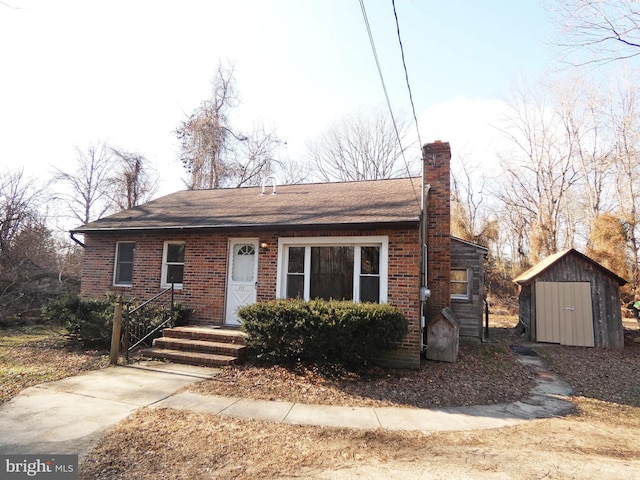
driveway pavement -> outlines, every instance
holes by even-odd
[[[0,407],[0,454],[79,454],[81,458],[108,429],[126,417],[138,408],[162,401],[184,386],[209,378],[217,373],[216,369],[155,362],[146,362],[135,365],[111,367],[28,388]]]

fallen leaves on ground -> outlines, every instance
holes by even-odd
[[[353,406],[408,406],[422,408],[502,403],[518,400],[528,395],[534,384],[534,370],[515,361],[515,355],[501,344],[460,345],[458,360],[454,363],[423,361],[420,370],[392,370],[373,368],[360,373],[346,373],[334,376],[321,374],[316,367],[308,365],[282,366],[262,366],[249,363],[225,368],[213,379],[188,387],[189,391],[205,394],[315,404]]]
[[[616,350],[582,347],[565,347],[554,345],[543,346],[535,348],[552,369],[560,375],[573,387],[574,395],[587,397],[609,402],[640,407],[640,343],[633,340],[640,337],[640,329],[625,329],[625,347],[621,351]]]
[[[102,352],[90,350],[85,350],[74,340],[60,333],[45,329],[33,328],[8,329],[2,330],[0,344],[0,404],[7,401],[24,389],[41,383],[60,379],[77,374],[83,371],[100,368],[108,365],[108,357]]]

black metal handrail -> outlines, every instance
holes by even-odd
[[[141,344],[173,320],[174,314],[174,284],[172,283],[171,287],[166,288],[151,298],[129,311],[126,311],[125,316],[125,335],[126,355],[127,361],[129,357],[129,352]],[[162,322],[144,335],[136,336],[137,341],[132,345],[129,346],[132,334],[131,315],[135,313],[144,307],[167,293],[167,292],[171,292],[171,296],[169,316]]]

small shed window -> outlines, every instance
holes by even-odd
[[[469,269],[451,269],[451,298],[459,300],[471,300],[471,273]]]

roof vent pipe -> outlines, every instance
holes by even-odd
[[[262,185],[262,189],[261,194],[265,196],[265,191],[267,184],[268,180],[271,179],[272,189],[272,195],[276,195],[277,180],[275,176],[273,175],[269,175],[263,180]]]

